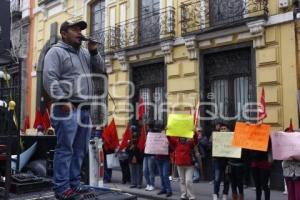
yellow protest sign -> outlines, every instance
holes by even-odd
[[[192,138],[194,134],[193,129],[194,131],[193,117],[192,115],[182,114],[169,114],[168,118],[167,131],[167,135],[170,136],[175,136],[179,137]]]
[[[214,157],[218,157],[237,158],[241,158],[241,148],[237,147],[235,147],[232,145],[233,137],[234,136],[233,132],[213,132],[213,143],[212,156]]]
[[[262,151],[267,151],[269,139],[270,131],[271,128],[270,125],[263,124],[259,125],[253,124],[249,124],[238,122],[237,122],[235,127],[233,144],[234,146],[243,148],[248,149]]]

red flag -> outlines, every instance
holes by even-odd
[[[121,143],[119,147],[119,151],[121,151],[127,146],[128,142],[128,140],[132,139],[131,138],[130,125],[129,122],[123,135],[123,137]]]
[[[24,133],[26,130],[30,128],[30,124],[29,117],[30,116],[26,115],[24,123],[24,127],[23,129]]]
[[[139,100],[138,113],[138,120],[144,119],[143,118],[145,112],[145,108],[144,101],[142,97],[141,96]]]
[[[290,124],[287,132],[294,132],[292,121],[292,119],[290,119]]]
[[[139,136],[138,147],[140,151],[144,151],[146,140],[146,128],[144,124],[143,124],[140,137]]]
[[[260,101],[258,109],[258,121],[262,120],[267,117],[266,108],[265,97],[265,93],[264,88],[262,88],[262,92],[261,94]]]
[[[50,127],[51,127],[51,123],[49,113],[47,108],[44,113],[43,118],[44,128],[47,129]]]
[[[108,127],[105,128],[103,133],[104,147],[107,152],[108,149],[112,150],[114,150],[118,147],[119,143],[117,131],[114,118],[113,118],[111,122]]]
[[[38,109],[37,108],[36,113],[35,119],[33,127],[34,128],[36,129],[38,125],[40,125],[44,127],[43,119],[42,115]]]

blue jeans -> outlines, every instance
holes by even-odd
[[[131,177],[131,183],[134,187],[135,186],[141,187],[142,185],[143,180],[142,178],[143,174],[142,169],[143,168],[142,164],[129,164],[130,171]]]
[[[144,158],[143,163],[143,170],[144,176],[146,180],[147,185],[151,185],[154,186],[155,182],[155,156],[147,156],[147,154]]]
[[[104,159],[104,175],[103,180],[107,182],[110,182],[112,177],[112,169],[108,168],[107,167],[106,154],[105,152]]]
[[[161,185],[162,189],[161,190],[167,193],[171,193],[172,191],[170,182],[169,177],[170,165],[170,161],[165,159],[156,159],[156,161],[159,171],[161,181]]]
[[[214,160],[214,194],[220,195],[219,194],[219,193],[221,181],[223,178],[224,184],[223,194],[228,195],[229,187],[229,177],[227,173],[226,174],[227,161],[223,159],[218,159],[220,160]]]
[[[78,187],[80,184],[80,175],[82,163],[85,156],[88,150],[88,145],[91,133],[91,126],[87,126],[91,124],[90,112],[87,110],[80,110],[76,109],[72,111],[68,112],[62,112],[60,106],[55,106],[53,109],[54,118],[52,115],[51,121],[56,133],[57,142],[54,155],[53,166],[53,177],[54,189],[55,193],[62,193],[67,189],[71,187]],[[55,119],[55,117],[63,118],[62,117],[70,116],[69,119]],[[79,119],[82,125],[78,124]]]
[[[198,168],[196,167],[194,167],[193,177],[193,181],[199,181],[200,179],[200,173]]]

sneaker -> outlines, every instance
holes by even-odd
[[[87,186],[79,185],[81,186],[75,187],[72,188],[75,193],[82,194],[91,192],[91,188]]]
[[[149,186],[148,191],[153,191],[154,190],[154,186],[150,185]]]
[[[213,200],[218,200],[218,198],[217,194],[213,194]]]
[[[55,194],[55,198],[59,200],[78,200],[80,199],[80,195],[78,193],[74,192],[74,190],[70,188],[66,190],[63,193],[59,194]]]
[[[288,193],[287,190],[283,191],[284,196],[285,195],[289,194]]]
[[[145,189],[147,191],[149,191],[149,186],[151,185],[147,185]]]
[[[227,195],[225,194],[222,195],[222,200],[227,200]]]
[[[166,195],[166,197],[171,197],[172,196],[172,192],[168,192]]]
[[[172,181],[173,177],[172,179],[172,176],[169,176],[169,180]]]
[[[188,200],[188,197],[184,194],[185,195],[181,195],[180,199],[183,200]]]
[[[138,186],[134,185],[131,185],[130,188],[136,188]]]

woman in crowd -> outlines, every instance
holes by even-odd
[[[288,196],[288,200],[300,200],[300,161],[298,160],[285,160],[287,161],[283,161],[283,174],[285,178],[287,186]]]
[[[288,199],[289,200],[300,200],[300,160],[287,160],[282,162],[283,173],[285,180],[287,189]],[[289,132],[289,128],[288,128],[284,130],[286,131],[284,132]]]
[[[175,163],[177,166],[178,171],[180,179],[181,200],[182,199],[187,199],[192,200],[196,199],[196,198],[192,190],[192,180],[194,168],[193,162],[193,158],[194,146],[197,145],[197,140],[196,133],[193,138],[190,139],[181,137],[177,138],[170,138],[171,148],[175,149]]]
[[[125,184],[127,183],[125,182],[130,182],[131,178],[130,175],[129,162],[129,158],[128,154],[124,148],[121,152],[117,151],[119,155],[118,154],[121,169],[122,173],[122,183]]]
[[[146,181],[147,185],[145,189],[147,191],[152,191],[154,190],[155,180],[155,155],[149,154],[144,154],[143,169],[144,176]],[[148,124],[148,129],[149,131],[153,131],[154,127],[153,121]]]
[[[256,200],[261,200],[262,192],[263,189],[264,193],[265,200],[270,200],[270,189],[269,184],[271,169],[272,162],[271,159],[271,143],[269,140],[269,144],[268,151],[266,152],[250,150],[251,162],[251,166],[253,179],[255,184],[256,192]]]
[[[223,157],[214,157],[213,160],[213,165],[214,173],[213,171],[214,177],[214,189],[213,200],[218,200],[219,196],[220,185],[221,183],[222,177],[224,182],[224,187],[223,191],[222,200],[227,200],[228,193],[229,189],[229,182],[228,159]],[[219,128],[220,132],[228,132],[229,130],[228,126],[226,124],[222,123],[221,123]]]
[[[237,159],[232,158],[230,159],[229,159],[228,163],[230,167],[230,177],[232,192],[232,200],[243,200],[244,198],[244,181],[245,169],[247,157],[247,150],[243,149],[242,148],[242,153],[241,158]]]
[[[161,181],[161,189],[157,194],[159,195],[166,194],[166,197],[168,197],[172,196],[172,191],[171,184],[169,179],[170,163],[170,154],[166,154],[168,155],[156,155],[155,158],[156,164],[158,167],[160,177]],[[162,126],[161,128],[154,129],[153,132],[161,132],[161,130],[164,134],[166,132],[162,130]],[[170,153],[170,149],[169,147],[169,152],[167,153]]]
[[[130,188],[136,188],[136,187],[140,189],[142,188],[142,178],[143,176],[142,171],[143,165],[142,167],[143,161],[143,152],[140,151],[138,147],[138,136],[137,131],[135,127],[132,127],[131,130],[132,137],[127,146],[126,151],[128,154],[129,163],[131,178],[131,184]]]

